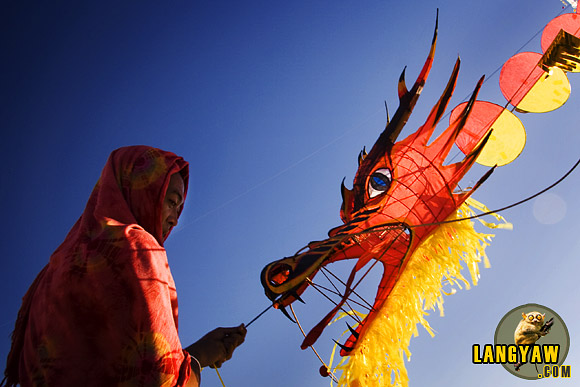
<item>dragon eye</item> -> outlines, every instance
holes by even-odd
[[[368,189],[369,197],[373,198],[387,191],[390,187],[392,179],[391,170],[384,168],[376,171],[370,176]]]

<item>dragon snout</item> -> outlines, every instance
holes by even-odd
[[[268,264],[262,271],[261,276],[261,281],[265,291],[266,296],[273,302],[276,308],[286,306],[297,300],[301,301],[300,296],[308,285],[308,280],[318,271],[324,260],[317,254],[308,251],[303,253],[281,259]]]
[[[398,272],[412,244],[413,233],[409,226],[401,222],[388,222],[369,227],[367,221],[363,226],[359,219],[331,230],[329,238],[323,241],[311,242],[305,250],[290,257],[286,257],[270,263],[263,268],[261,275],[261,281],[266,295],[275,308],[280,310],[293,321],[284,308],[298,300],[302,302],[301,295],[312,282],[316,274],[323,266],[338,261],[348,259],[358,259],[345,285],[345,289],[338,303],[317,326],[312,329],[303,343],[302,347],[310,345],[316,340],[324,328],[346,301],[354,290],[353,283],[356,273],[371,260],[380,261],[384,266],[384,274],[372,309],[383,303],[392,288]],[[360,323],[347,343],[348,347],[352,348],[356,343],[356,339],[364,324]]]

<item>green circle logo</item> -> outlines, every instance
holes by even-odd
[[[553,310],[542,305],[531,303],[516,307],[507,313],[502,319],[496,329],[494,339],[494,346],[496,350],[500,349],[505,352],[506,362],[502,362],[502,366],[510,373],[520,378],[532,380],[548,378],[570,377],[570,366],[563,365],[569,350],[570,339],[568,330],[562,318]]]

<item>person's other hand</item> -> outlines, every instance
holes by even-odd
[[[186,348],[187,352],[198,360],[202,368],[208,366],[214,368],[219,368],[223,363],[231,358],[236,347],[243,343],[247,332],[244,324],[237,327],[225,328],[218,328],[208,333],[199,340]]]

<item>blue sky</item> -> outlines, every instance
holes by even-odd
[[[384,99],[394,110],[397,105],[396,80],[405,65],[409,82],[416,76],[428,52],[437,6],[439,10],[439,42],[430,78],[403,135],[418,127],[441,93],[458,54],[463,62],[451,108],[463,101],[483,73],[491,76],[483,87],[479,98],[504,105],[495,71],[522,46],[524,51],[540,51],[538,31],[563,10],[560,1],[400,1],[234,2],[212,1],[134,2],[12,1],[0,2],[0,114],[3,134],[0,196],[4,206],[2,265],[0,272],[0,360],[8,354],[10,334],[23,294],[80,214],[110,152],[123,145],[146,144],[173,151],[191,162],[190,192],[180,224],[166,245],[180,300],[180,335],[185,346],[215,327],[246,323],[268,305],[259,281],[260,270],[272,260],[291,255],[311,240],[323,239],[329,229],[339,224],[340,182],[344,176],[349,187],[355,174],[358,151],[373,144],[385,125]],[[560,314],[570,329],[572,345],[566,364],[579,367],[577,287],[580,251],[579,171],[574,173],[547,196],[502,213],[514,226],[514,231],[499,231],[487,253],[493,266],[483,270],[479,286],[446,298],[444,318],[433,312],[429,321],[438,334],[432,339],[423,328],[411,344],[412,359],[408,366],[411,386],[523,385],[529,381],[517,379],[498,366],[472,365],[470,356],[472,343],[492,343],[495,328],[507,310],[530,302],[546,305]],[[563,175],[578,158],[579,74],[571,74],[572,95],[566,105],[551,113],[518,115],[527,129],[527,146],[516,161],[497,170],[474,197],[492,208],[505,206],[544,188]],[[298,349],[302,340],[299,330],[277,311],[270,311],[249,328],[246,342],[220,370],[227,386],[323,386],[330,382],[318,375],[319,362],[312,353]],[[297,312],[308,329],[332,307],[316,293],[308,292]],[[331,330],[318,341],[317,348],[326,359],[341,330]],[[214,371],[203,371],[204,386],[218,386]],[[547,225],[537,213],[563,214]],[[543,380],[546,385],[574,384],[574,379]],[[481,175],[486,168],[475,167],[466,182]]]

